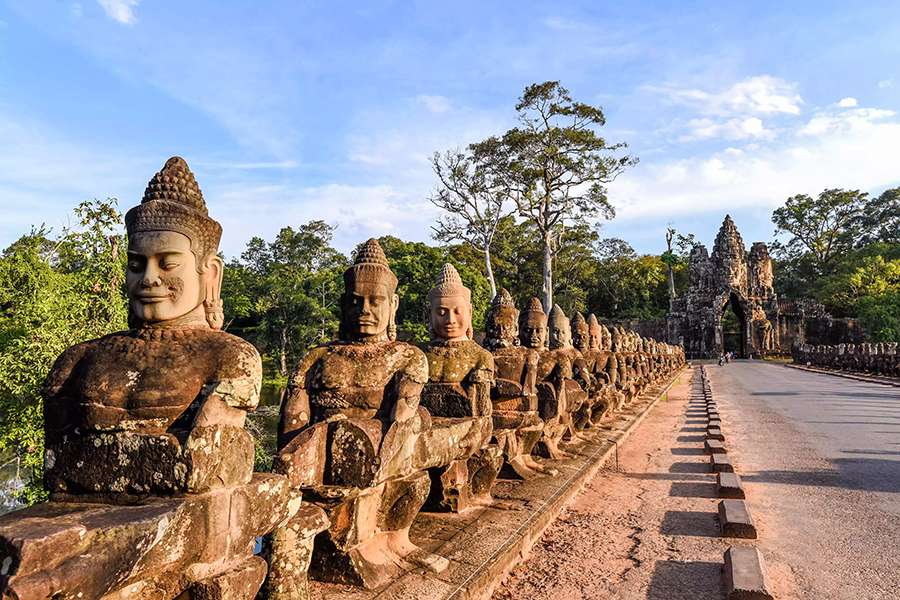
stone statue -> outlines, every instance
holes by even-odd
[[[172,157],[150,182],[140,205],[129,210],[125,218],[129,241],[126,279],[131,329],[72,346],[61,355],[49,374],[43,391],[45,412],[45,482],[53,501],[0,518],[0,546],[19,552],[4,569],[8,594],[17,598],[134,598],[217,597],[249,600],[255,596],[267,573],[266,562],[252,553],[256,538],[300,519],[308,536],[324,525],[324,515],[312,507],[303,507],[285,478],[271,474],[253,474],[254,443],[243,422],[259,401],[262,362],[254,346],[221,330],[223,319],[220,295],[224,263],[216,254],[222,227],[209,216],[202,194],[184,159]],[[305,563],[293,563],[298,590],[305,586]]]
[[[592,380],[588,372],[582,355],[572,344],[572,329],[569,319],[558,305],[554,305],[549,316],[549,350],[545,355],[545,360],[554,354],[560,364],[567,362],[571,370],[564,378],[566,389],[567,408],[570,414],[568,437],[573,437],[590,425],[590,406],[588,393],[592,386]]]
[[[445,264],[428,296],[429,306],[429,328],[431,339],[426,351],[429,369],[429,378],[422,395],[422,404],[434,417],[453,418],[469,418],[479,421],[482,425],[471,430],[482,435],[481,439],[471,441],[472,453],[455,459],[433,471],[430,507],[458,512],[474,505],[491,503],[490,489],[502,465],[502,454],[498,446],[488,446],[491,436],[491,390],[494,380],[494,363],[492,355],[472,340],[472,311],[470,290],[464,286],[455,268],[450,264]]]
[[[375,588],[417,565],[437,571],[445,569],[448,561],[419,549],[409,541],[408,529],[429,494],[430,480],[425,465],[416,464],[416,446],[422,433],[431,427],[430,414],[419,406],[420,394],[429,377],[428,360],[416,346],[394,340],[394,320],[399,301],[396,291],[398,282],[377,240],[370,239],[358,249],[353,265],[344,272],[345,291],[341,297],[340,340],[313,349],[301,361],[292,376],[280,416],[279,447],[273,469],[287,475],[292,484],[303,489],[313,503],[322,507],[331,518],[331,526],[316,539],[310,571],[314,578]]]
[[[571,373],[571,365],[562,357],[547,354],[546,342],[548,333],[547,324],[548,320],[539,299],[532,297],[525,311],[520,316],[519,334],[522,346],[537,351],[539,356],[537,377],[538,413],[544,424],[542,435],[534,450],[537,455],[548,458],[559,459],[570,458],[572,455],[564,451],[559,445],[569,429],[570,414],[568,410],[563,382],[567,374]]]
[[[609,393],[609,386],[610,378],[606,370],[609,354],[602,351],[602,331],[596,316],[591,313],[586,321],[580,313],[576,313],[572,320],[572,337],[574,347],[581,352],[587,373],[590,375],[592,384],[589,392],[590,402],[587,416],[591,424],[597,424],[610,408]]]
[[[504,465],[501,475],[529,479],[540,474],[556,474],[555,470],[541,464],[532,457],[531,453],[542,434],[543,424],[537,413],[537,375],[539,354],[537,350],[520,346],[518,342],[518,323],[519,313],[509,292],[502,287],[493,300],[487,316],[485,346],[492,352],[495,366],[495,379],[491,394],[493,409],[492,415],[494,440],[503,451]]]

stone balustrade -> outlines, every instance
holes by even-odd
[[[888,343],[874,343],[823,345],[815,345],[803,344],[794,346],[792,350],[792,356],[795,363],[809,366],[846,371],[860,372],[892,377],[900,377],[900,353],[897,341]]]

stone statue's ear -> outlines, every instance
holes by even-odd
[[[391,302],[391,311],[387,333],[388,339],[391,341],[396,341],[397,337],[396,314],[399,307],[399,297],[396,293],[392,295]]]
[[[223,303],[221,297],[221,291],[224,273],[224,261],[217,255],[212,255],[206,259],[204,276],[205,294],[204,305],[206,316],[206,320],[212,329],[221,330],[224,324],[224,316]]]

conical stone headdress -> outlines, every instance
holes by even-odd
[[[174,231],[183,234],[191,240],[191,248],[199,260],[217,252],[222,230],[221,225],[210,217],[201,191],[185,160],[177,155],[167,160],[164,166],[148,183],[141,204],[129,210],[125,216],[126,227],[129,237],[139,232],[156,231]]]
[[[547,321],[547,316],[543,309],[541,302],[538,298],[532,297],[530,300],[528,305],[525,310],[521,312],[520,319],[520,323],[524,323],[536,319],[540,322],[546,325]]]
[[[344,272],[344,278],[345,286],[350,287],[356,282],[382,283],[387,285],[393,294],[396,290],[398,282],[396,275],[390,269],[385,253],[376,239],[371,238],[358,248],[353,265]]]
[[[589,331],[588,323],[580,312],[576,312],[572,318],[570,322],[571,327],[573,331],[577,329],[578,330]]]
[[[555,304],[550,312],[549,319],[549,323],[551,326],[562,327],[566,327],[570,326],[569,320],[558,304]]]
[[[437,298],[447,297],[464,296],[467,301],[471,302],[471,291],[463,285],[462,281],[455,267],[449,263],[445,263],[442,268],[439,274],[435,285],[430,291],[428,295],[429,302]]]

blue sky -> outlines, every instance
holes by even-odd
[[[604,235],[625,238],[640,252],[661,252],[667,223],[710,244],[726,212],[732,215],[747,242],[772,239],[771,210],[794,193],[815,194],[827,187],[856,188],[875,193],[900,184],[900,3],[792,2],[271,2],[115,0],[22,0],[0,5],[0,247],[37,225],[63,226],[72,207],[85,198],[115,196],[124,210],[138,202],[148,179],[172,153],[184,156],[196,174],[213,215],[224,224],[223,251],[234,257],[254,234],[270,239],[279,228],[321,218],[339,226],[335,243],[345,251],[368,236],[388,234],[427,242],[436,211],[426,200],[435,183],[427,161],[432,152],[465,145],[512,126],[516,98],[529,83],[557,78],[580,100],[602,106],[608,121],[603,134],[611,141],[625,141],[641,162],[609,187],[619,217],[603,226]]]

